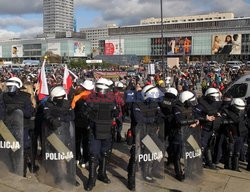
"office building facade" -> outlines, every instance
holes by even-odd
[[[74,0],[43,0],[43,29],[45,34],[52,34],[58,32],[72,32],[74,29]]]
[[[222,20],[212,21],[188,22],[184,23],[166,24],[163,25],[163,50],[162,48],[161,29],[161,25],[139,25],[125,26],[117,28],[109,29],[109,37],[99,41],[99,50],[102,55],[136,55],[142,58],[145,56],[149,56],[153,59],[161,59],[162,51],[165,58],[168,57],[179,57],[183,59],[187,57],[192,60],[219,60],[221,61],[237,59],[244,60],[250,60],[250,18],[246,17],[244,18],[238,18]]]
[[[108,36],[108,29],[111,28],[115,28],[118,26],[115,24],[110,24],[105,27],[91,28],[84,28],[80,29],[80,31],[86,34],[86,39],[90,41],[92,44],[92,50],[94,51],[98,49],[99,45],[99,40],[105,38],[109,37]]]

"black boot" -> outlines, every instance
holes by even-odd
[[[118,131],[117,133],[117,143],[121,143],[122,139],[121,135]]]
[[[224,169],[226,169],[232,170],[232,156],[229,156],[226,163],[225,162]]]
[[[239,168],[239,156],[234,156],[233,166],[233,170],[240,172],[241,172]]]
[[[99,164],[98,175],[98,179],[103,182],[109,184],[111,183],[110,179],[107,177],[106,170],[107,167],[105,166],[107,166],[108,156],[109,155],[105,154],[102,156],[102,158]]]
[[[37,149],[37,141],[35,137],[34,131],[30,131],[31,142],[32,142],[31,146],[31,150],[30,163],[29,169],[31,173],[35,173],[39,170],[39,166],[35,164],[35,162],[37,150],[36,147]]]
[[[217,170],[216,166],[212,163],[212,153],[210,149],[208,151],[207,149],[206,156],[206,168],[213,169],[213,170]]]
[[[142,168],[143,170],[142,169],[143,174],[143,176],[144,180],[150,183],[154,183],[155,181],[152,177],[151,173],[152,169],[151,171],[151,166],[150,162],[143,162],[143,164]]]
[[[249,171],[250,171],[250,164],[249,162],[246,170]]]
[[[86,191],[91,191],[95,185],[97,173],[96,174],[97,163],[97,159],[96,161],[95,157],[91,157],[89,163],[89,178],[87,184],[85,188]]]
[[[135,181],[136,167],[136,163],[131,161],[134,161],[130,159],[128,167],[128,189],[132,191],[135,191]]]
[[[182,169],[181,165],[180,160],[175,160],[174,162],[174,166],[176,175],[176,179],[182,182],[183,180],[184,182],[185,177],[182,171]]]

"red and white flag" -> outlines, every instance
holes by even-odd
[[[39,85],[38,96],[39,100],[41,100],[45,98],[45,97],[49,95],[49,93],[47,81],[45,70],[45,67],[46,59],[45,57],[40,71],[39,78]]]
[[[72,78],[67,67],[67,65],[65,65],[64,71],[63,86],[67,94],[69,94],[71,88],[73,83],[72,80]]]

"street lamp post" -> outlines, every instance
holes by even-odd
[[[164,79],[165,78],[164,63],[164,45],[163,30],[163,26],[164,28],[163,23],[163,5],[162,0],[160,0],[161,14],[161,47],[162,51],[161,54],[162,52],[161,59],[162,67],[162,71],[164,75]]]

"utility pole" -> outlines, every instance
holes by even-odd
[[[164,45],[163,30],[164,27],[163,22],[163,4],[162,0],[160,0],[161,14],[161,44],[162,54],[161,56],[162,70],[164,78],[165,79],[166,77],[164,60]]]

